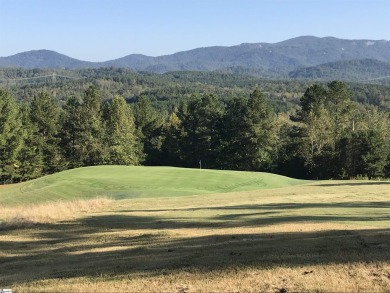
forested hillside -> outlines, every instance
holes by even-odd
[[[144,72],[135,72],[127,69],[110,67],[112,68],[86,69],[76,70],[18,69],[8,68],[0,69],[0,87],[6,88],[14,95],[17,100],[30,102],[34,96],[43,89],[51,93],[61,106],[71,94],[82,99],[82,93],[89,85],[94,84],[102,94],[103,99],[111,99],[116,95],[122,96],[130,103],[135,101],[141,96],[147,96],[153,104],[166,114],[179,105],[181,100],[195,95],[214,94],[224,100],[228,100],[234,97],[246,97],[257,87],[261,88],[267,100],[276,112],[285,112],[297,106],[300,98],[308,86],[316,82],[326,84],[326,82],[314,81],[309,79],[295,80],[274,80],[234,73],[220,72],[199,72],[189,71],[171,72],[163,74],[156,74]],[[348,83],[348,87],[353,92],[352,99],[361,103],[374,105],[384,109],[390,109],[390,86],[372,83]]]
[[[315,66],[332,62],[369,59],[385,62],[390,62],[390,42],[385,40],[348,40],[329,37],[321,38],[310,36],[303,36],[276,43],[245,43],[231,47],[217,46],[200,48],[179,52],[169,55],[153,57],[140,54],[132,54],[116,59],[103,62],[90,62],[79,60],[48,50],[39,50],[20,53],[6,57],[0,57],[0,67],[44,68],[57,69],[63,68],[68,69],[111,67],[111,66],[149,72],[160,73],[175,71],[232,71],[265,77],[278,78],[286,78],[290,72],[307,67]],[[356,76],[359,71],[354,72]]]
[[[390,62],[385,62],[372,59],[364,59],[362,60],[355,60],[341,61],[323,64],[311,67],[308,67],[295,70],[289,73],[289,77],[301,79],[303,78],[321,80],[327,80],[338,79],[348,81],[381,81],[385,83],[390,83]]]
[[[161,75],[148,73],[137,73],[124,69],[104,68],[84,70],[64,71],[5,69],[0,72],[1,86],[0,97],[0,142],[1,182],[16,182],[71,168],[104,164],[137,165],[166,165],[188,167],[198,167],[218,169],[268,171],[299,178],[347,178],[366,177],[373,178],[389,176],[390,130],[389,126],[390,88],[384,85],[348,84],[338,81],[326,83],[314,83],[310,81],[274,81],[236,74],[201,72],[174,72]]]

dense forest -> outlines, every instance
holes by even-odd
[[[390,63],[380,61],[373,59],[361,59],[357,60],[347,60],[328,63],[310,67],[300,68],[289,73],[289,77],[294,78],[303,78],[327,80],[337,79],[338,80],[353,80],[357,81],[361,80],[372,81],[380,81],[389,84],[390,80]]]
[[[331,178],[381,178],[390,176],[390,87],[385,85],[356,83],[345,83],[340,81],[318,82],[290,80],[278,81],[222,72],[174,72],[162,74],[138,73],[125,69],[102,68],[77,70],[48,70],[0,69],[0,179],[2,183],[19,182],[71,168],[105,164],[144,165],[163,165],[205,168],[272,172],[298,178],[326,179]]]

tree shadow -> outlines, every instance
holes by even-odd
[[[311,222],[376,221],[390,220],[389,215],[382,213],[373,217],[362,215],[309,215],[289,216],[278,214],[278,210],[324,207],[384,208],[389,206],[389,202],[381,202],[367,203],[354,202],[350,203],[335,203],[244,205],[225,207],[208,207],[207,209],[238,211],[224,215],[215,214],[206,221],[196,221],[190,215],[174,218],[167,218],[150,214],[142,215],[118,213],[90,216],[74,221],[43,225],[24,231],[34,236],[24,241],[0,241],[0,266],[2,270],[0,277],[0,284],[11,287],[18,282],[22,282],[55,278],[111,276],[135,273],[160,274],[164,271],[173,271],[186,269],[208,271],[236,266],[247,266],[265,268],[282,266],[297,267],[306,265],[384,262],[390,262],[390,229],[331,230],[327,231],[299,232],[301,222]],[[186,229],[212,229],[258,227],[286,223],[297,223],[296,232],[280,233],[249,233],[225,234],[217,233],[205,236],[189,235],[185,237],[173,237],[175,230]],[[0,235],[5,235],[14,231],[0,231]]]
[[[286,210],[314,208],[381,208],[390,208],[390,201],[379,201],[365,202],[354,201],[352,202],[335,202],[329,203],[325,202],[313,203],[283,203],[261,204],[245,204],[241,205],[221,206],[207,206],[195,208],[180,208],[158,209],[135,209],[121,210],[120,212],[124,213],[133,212],[144,212],[148,213],[161,212],[189,211],[214,210],[259,210],[259,214],[263,210]],[[263,211],[262,213],[274,213],[272,212],[267,212]]]
[[[390,181],[365,181],[363,182],[354,182],[336,183],[335,184],[329,183],[325,183],[311,184],[311,186],[331,187],[344,186],[371,186],[390,185]]]

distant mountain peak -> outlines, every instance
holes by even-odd
[[[285,75],[289,72],[301,68],[333,62],[349,60],[372,59],[381,61],[390,62],[390,42],[385,40],[349,40],[330,37],[302,36],[275,43],[244,43],[234,46],[217,46],[198,48],[169,55],[154,57],[147,56],[140,54],[133,54],[105,62],[89,62],[75,59],[51,50],[43,49],[24,52],[6,57],[0,57],[0,67],[47,68],[68,68],[73,69],[77,68],[116,67],[123,67],[131,69],[161,73],[169,71],[185,71],[189,70],[204,71],[223,70],[227,68],[246,68],[250,71]]]
[[[0,67],[11,67],[34,68],[67,68],[71,69],[87,67],[93,67],[94,63],[80,60],[66,56],[55,51],[44,49],[34,50],[22,52],[8,57],[0,57]]]

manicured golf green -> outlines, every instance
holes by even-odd
[[[121,199],[138,197],[165,197],[232,192],[254,190],[278,188],[301,184],[308,182],[268,173],[191,169],[168,167],[115,166],[97,166],[69,170],[0,189],[0,205],[13,205],[45,202],[55,200],[82,199],[105,196],[115,199]]]

